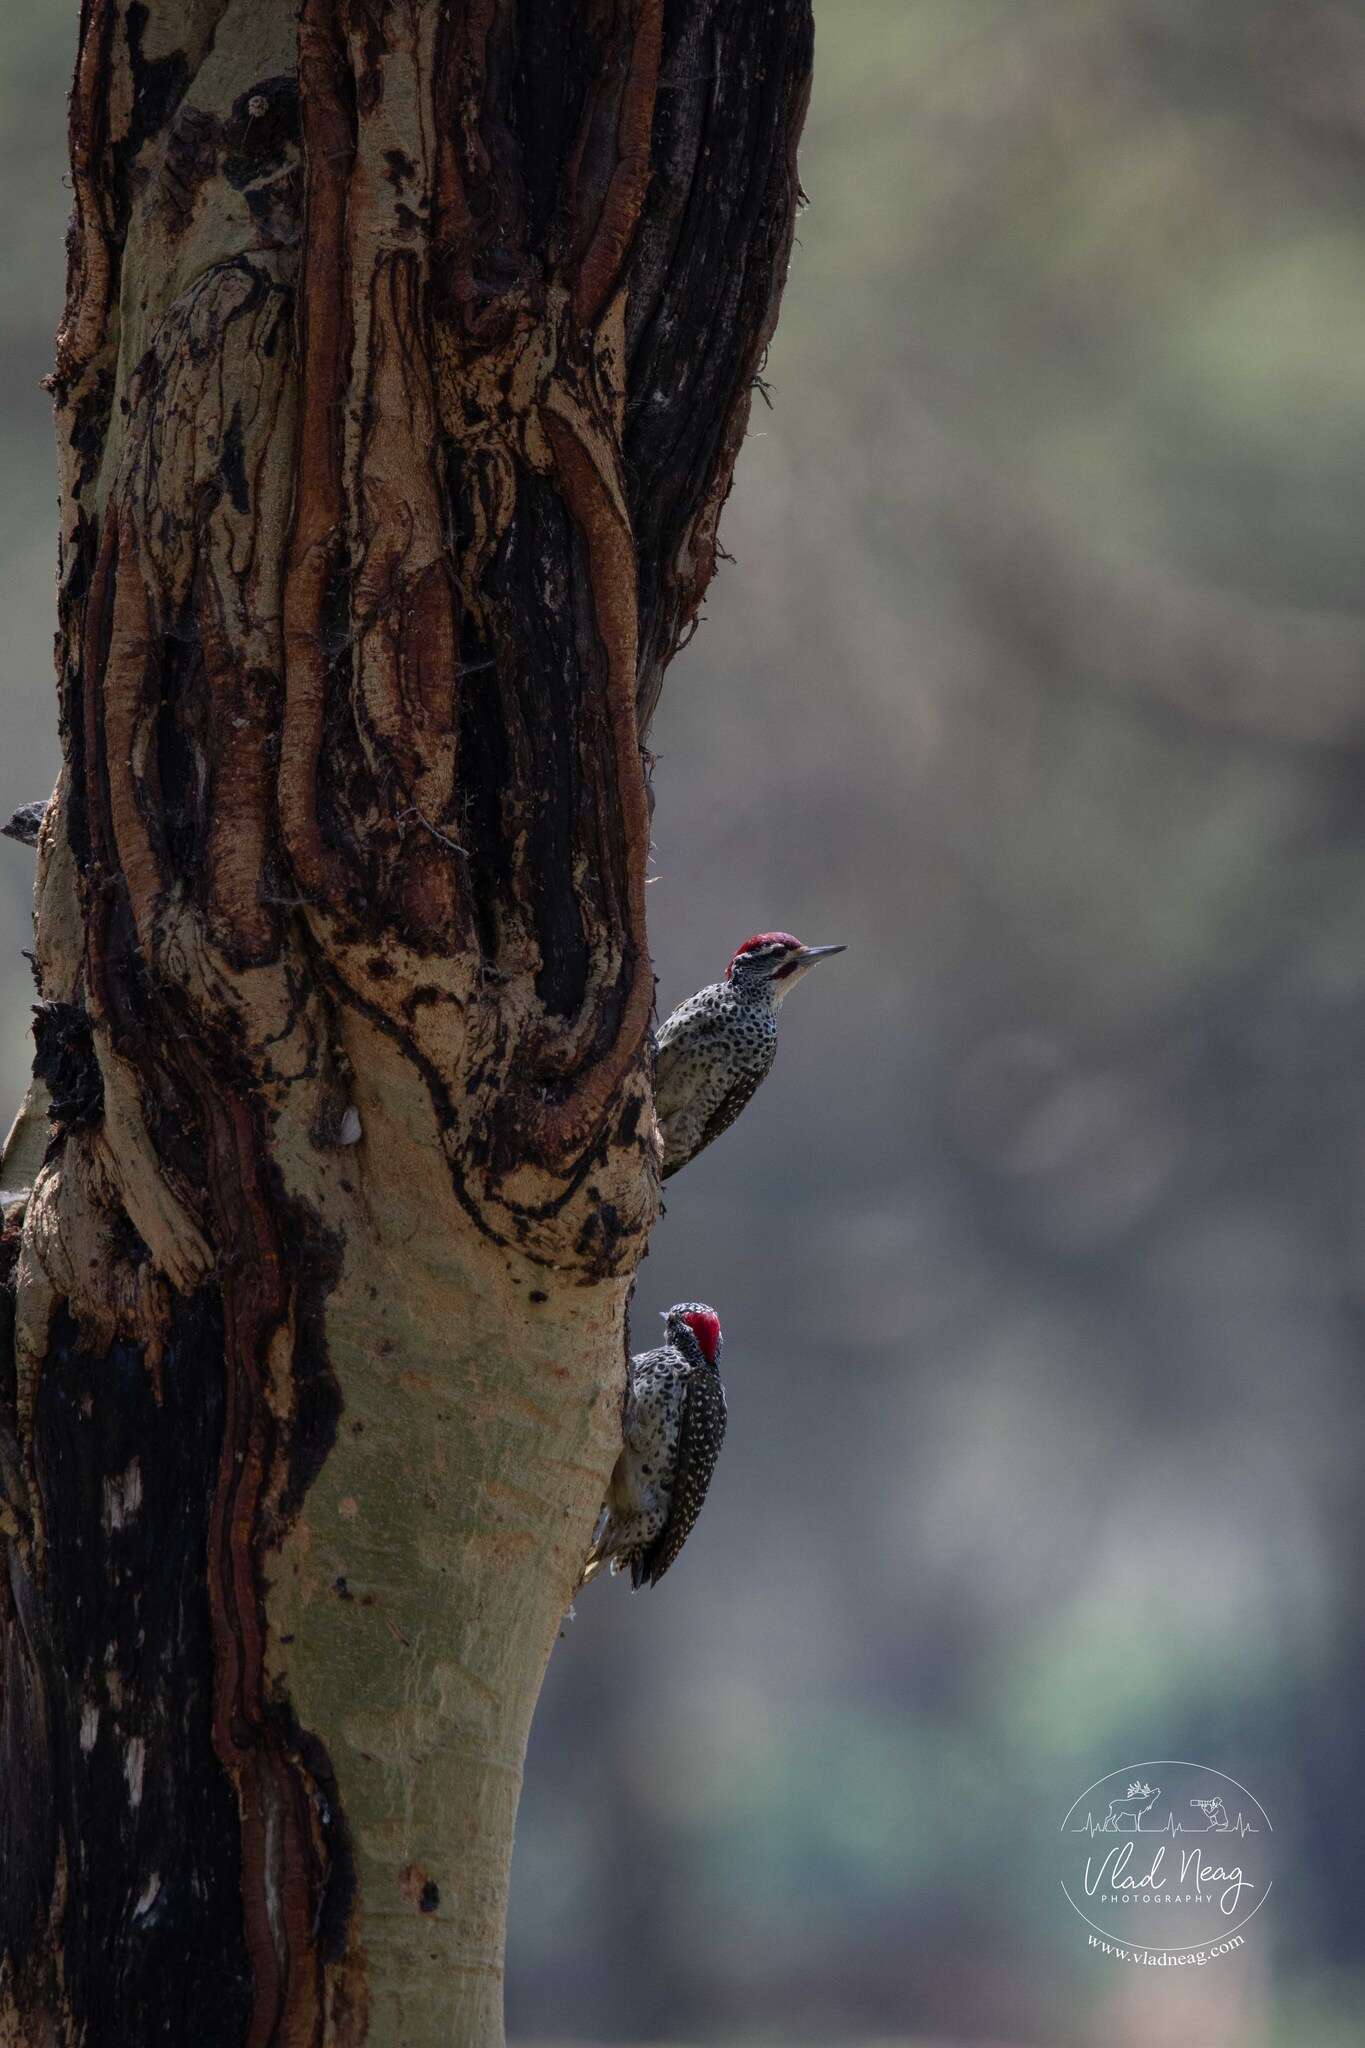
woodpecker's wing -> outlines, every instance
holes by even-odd
[[[661,1177],[666,1180],[692,1160],[735,1121],[755,1093],[764,1076],[753,1072],[740,1076],[722,1098],[705,1122],[684,1156],[669,1161],[666,1157]]]
[[[738,1079],[709,1118],[703,1130],[699,1150],[708,1145],[734,1122],[753,1096],[765,1075],[751,1071]]]
[[[655,1099],[659,1117],[664,1118],[685,1108],[692,1079],[688,1056],[704,1044],[715,1028],[714,1005],[707,1001],[713,991],[703,990],[680,1006],[659,1026],[655,1039],[656,1051]]]
[[[655,1541],[631,1561],[633,1585],[656,1584],[679,1554],[700,1513],[724,1437],[727,1419],[724,1392],[718,1375],[712,1369],[699,1367],[690,1373],[683,1410],[667,1520]]]

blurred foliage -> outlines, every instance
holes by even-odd
[[[731,551],[700,636],[672,673],[658,724],[654,940],[665,1006],[718,972],[739,936],[775,924],[851,947],[793,998],[778,1072],[735,1130],[675,1183],[636,1297],[641,1330],[670,1299],[703,1295],[725,1318],[732,1430],[704,1522],[668,1587],[633,1601],[618,1584],[591,1589],[557,1649],[532,1742],[514,1891],[509,2006],[521,2038],[826,2042],[918,2035],[1064,2048],[1335,2048],[1359,2037],[1365,1892],[1349,1813],[1362,1765],[1362,1166],[1365,1161],[1365,669],[1359,364],[1365,344],[1365,17],[1337,1],[818,0],[819,78],[801,167],[813,201],[723,537]],[[65,9],[12,0],[0,25],[0,145],[6,182],[3,418],[10,457],[0,527],[8,689],[0,803],[41,794],[56,760],[49,667],[54,489],[42,375],[60,300]],[[1196,1757],[1248,1783],[1277,1825],[1277,1890],[1247,1951],[1175,1984],[1098,1962],[1038,1871],[1058,1817],[1095,1776],[1150,1755]],[[0,860],[7,924],[0,1045],[11,1095],[26,1064],[26,854]]]

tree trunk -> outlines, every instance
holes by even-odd
[[[810,49],[809,0],[83,0],[70,129],[74,193],[68,303],[54,381],[62,476],[59,661],[64,768],[38,849],[36,1081],[5,1156],[7,1320],[1,1357],[0,2041],[27,2044],[491,2043],[501,2039],[503,1929],[511,1839],[529,1720],[618,1441],[628,1293],[658,1207],[644,883],[650,821],[643,730],[714,567],[715,533],[790,253]]]

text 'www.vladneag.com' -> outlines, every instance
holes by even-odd
[[[1203,1964],[1219,1956],[1233,1952],[1243,1946],[1243,1936],[1234,1936],[1225,1942],[1202,1949],[1179,1953],[1127,1947],[1109,1942],[1092,1933],[1088,1938],[1088,1945],[1103,1955],[1118,1960],[1127,1960],[1142,1965],[1169,1968]]]

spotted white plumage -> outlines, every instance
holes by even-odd
[[[771,1069],[777,1048],[779,1007],[787,992],[817,960],[845,949],[841,946],[807,947],[788,933],[763,933],[746,940],[733,957],[724,980],[701,989],[671,1013],[658,1032],[654,1098],[664,1146],[663,1178],[668,1178],[731,1125]]]
[[[630,1571],[633,1587],[656,1584],[677,1558],[701,1511],[725,1434],[726,1406],[718,1369],[722,1342],[719,1320],[706,1304],[682,1303],[667,1312],[665,1345],[631,1360],[622,1444],[583,1573],[585,1584],[608,1562],[613,1572]]]

